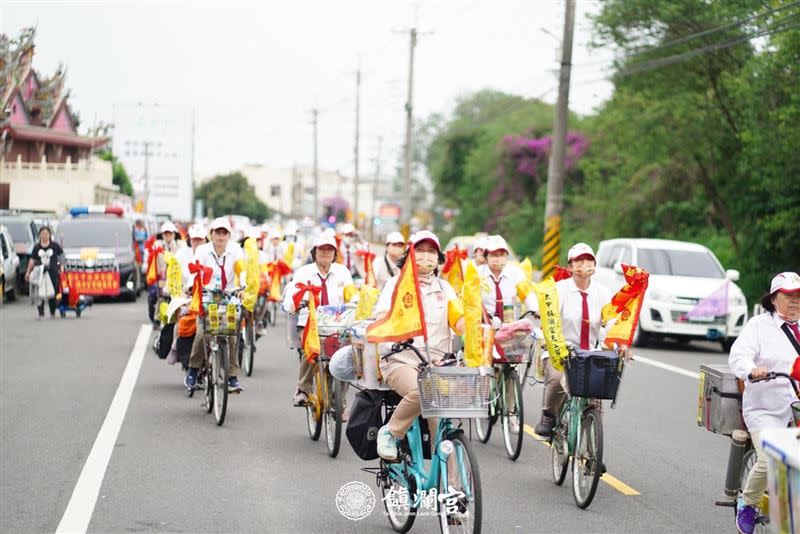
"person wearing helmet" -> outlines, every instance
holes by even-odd
[[[567,342],[584,350],[599,348],[603,342],[606,333],[601,314],[602,308],[611,301],[612,295],[608,289],[599,283],[592,281],[596,266],[596,260],[592,248],[584,243],[577,243],[568,250],[568,266],[573,276],[557,282],[556,287],[558,294],[561,320],[564,337]],[[540,421],[535,428],[535,433],[546,438],[552,435],[556,417],[566,396],[562,382],[563,372],[556,370],[547,358],[545,366],[545,389],[543,395],[542,413]],[[619,347],[620,354],[627,359],[629,355],[628,347]],[[592,402],[602,411],[602,402],[594,399]],[[533,309],[538,311],[538,305]]]
[[[231,241],[232,230],[230,223],[227,218],[221,217],[214,220],[210,226],[211,234],[211,242],[199,246],[195,251],[193,262],[199,262],[202,266],[212,268],[212,274],[209,286],[223,290],[236,288],[239,284],[235,270],[235,266],[237,262],[244,259],[244,253],[239,245]],[[198,318],[196,335],[192,346],[188,371],[184,383],[187,389],[193,389],[196,385],[200,367],[204,364],[205,349],[202,320]],[[237,341],[234,337],[232,348],[229,352],[229,389],[234,392],[239,392],[243,390],[238,378],[239,367],[236,346]]]
[[[295,307],[294,298],[297,284],[310,285],[321,287],[319,298],[320,305],[340,305],[346,303],[346,288],[353,286],[353,281],[349,271],[342,265],[336,262],[338,252],[335,239],[327,233],[319,233],[310,252],[313,262],[299,268],[294,274],[292,279],[287,286],[282,307],[288,313],[298,313]],[[303,356],[300,362],[298,381],[292,400],[294,406],[305,406],[308,402],[308,396],[313,390],[313,379],[317,366],[316,362],[309,363]],[[302,308],[299,312],[298,323],[298,330],[305,328],[308,318],[308,308]],[[305,303],[308,299],[308,292],[302,297]]]
[[[389,279],[399,274],[400,268],[396,265],[406,251],[407,247],[406,243],[402,235],[398,232],[390,232],[386,238],[386,252],[381,260],[376,260],[374,264],[374,272],[376,279],[378,289],[381,290]]]
[[[451,284],[438,277],[439,267],[445,261],[437,235],[424,229],[410,236],[410,245],[413,246],[421,297],[427,332],[427,341],[432,362],[439,362],[446,353],[452,352],[452,332],[462,335],[464,331],[463,307]],[[379,429],[377,437],[377,450],[379,455],[387,461],[396,461],[398,454],[397,442],[402,439],[413,423],[421,413],[421,407],[418,381],[420,361],[412,351],[406,350],[381,360],[380,367],[383,376],[390,388],[403,397],[387,424]],[[375,315],[379,320],[391,310],[392,299],[399,277],[393,277],[386,283],[375,307]],[[421,337],[414,340],[415,346],[420,347],[426,345]],[[437,420],[428,420],[432,433],[438,424]],[[401,267],[407,261],[408,252],[400,260]]]

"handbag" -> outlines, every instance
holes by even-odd
[[[345,433],[349,443],[358,457],[364,460],[376,460],[379,456],[377,450],[377,437],[378,431],[383,425],[383,400],[386,392],[381,390],[363,390],[356,393],[349,417]]]
[[[55,297],[55,288],[47,270],[42,269],[40,278],[39,279],[39,298],[44,299],[50,299]]]

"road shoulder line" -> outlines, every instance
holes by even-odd
[[[635,355],[633,361],[638,362],[665,370],[697,380],[699,379],[699,373],[669,364],[647,358],[639,355]]]

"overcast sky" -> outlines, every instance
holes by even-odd
[[[420,31],[432,30],[432,35],[421,35],[416,51],[414,102],[417,118],[433,112],[450,112],[457,97],[486,87],[555,102],[558,40],[541,29],[560,37],[563,28],[564,0],[289,1],[217,2],[189,1],[149,2],[0,0],[0,31],[15,38],[23,26],[37,26],[34,68],[48,77],[62,61],[68,66],[67,85],[72,91],[71,104],[86,128],[96,119],[110,122],[114,103],[157,102],[162,105],[190,105],[197,110],[196,172],[199,176],[235,169],[248,162],[279,166],[310,163],[312,156],[311,108],[319,107],[319,167],[353,173],[355,73],[360,61],[363,77],[361,96],[361,175],[372,173],[379,135],[384,137],[382,157],[384,168],[392,168],[403,140],[409,40],[407,29],[417,21]],[[588,114],[610,95],[612,88],[609,82],[580,83],[603,78],[603,63],[613,56],[608,50],[589,50],[590,24],[585,15],[599,10],[595,1],[578,0],[571,109]]]

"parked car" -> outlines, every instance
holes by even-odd
[[[13,240],[6,226],[4,224],[0,226],[0,260],[2,260],[2,275],[0,275],[0,284],[3,289],[4,299],[11,301],[15,300],[19,289],[19,271],[20,261],[18,256],[15,251]]]
[[[701,244],[659,239],[614,239],[601,242],[598,248],[596,280],[615,293],[624,285],[621,263],[643,267],[650,273],[649,286],[644,299],[634,344],[644,346],[656,338],[670,338],[683,342],[694,340],[710,340],[720,342],[723,351],[727,353],[747,320],[748,312],[746,300],[742,291],[735,283],[740,278],[737,270],[725,270],[711,250]],[[687,314],[700,300],[720,289],[725,282],[729,283],[727,313],[712,317],[699,317],[689,318]]]
[[[81,294],[100,296],[121,296],[135,301],[143,288],[143,275],[136,265],[133,237],[133,228],[131,222],[123,217],[121,208],[106,207],[72,207],[69,216],[59,224],[55,239],[63,248],[65,257],[65,271],[70,278],[69,283],[77,286]]]
[[[30,215],[18,213],[12,214],[3,214],[1,218],[3,224],[7,229],[14,243],[14,248],[19,258],[19,274],[17,287],[20,292],[28,293],[28,285],[24,278],[31,252],[35,244],[38,240],[37,233],[38,229],[33,219]]]

